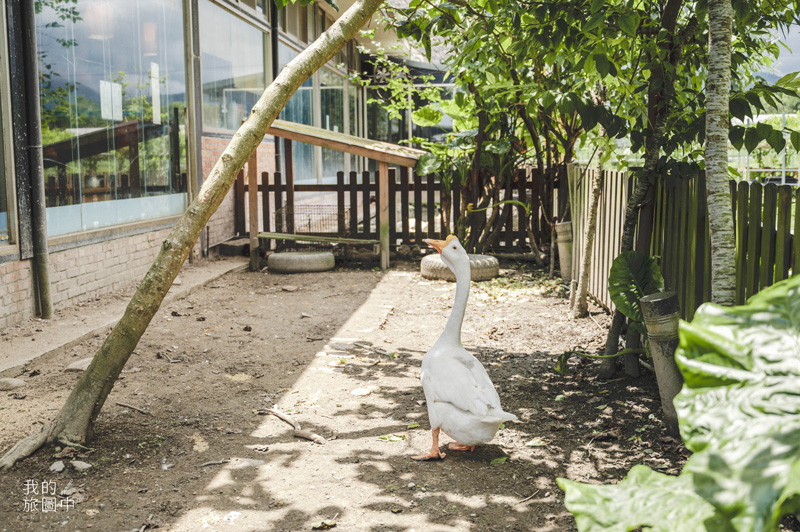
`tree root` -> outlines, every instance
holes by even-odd
[[[18,461],[31,455],[49,441],[52,424],[45,424],[39,432],[32,434],[16,443],[0,460],[0,470],[8,470]]]

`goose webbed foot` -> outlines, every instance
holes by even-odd
[[[451,442],[448,446],[449,450],[454,451],[466,451],[471,452],[475,450],[476,446],[474,445],[470,446],[462,444],[455,442]]]
[[[440,430],[439,428],[432,430],[432,437],[433,441],[432,446],[430,453],[423,455],[412,456],[413,460],[421,461],[438,460],[443,460],[447,455],[439,450],[439,445],[438,438]]]

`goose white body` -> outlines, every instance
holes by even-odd
[[[452,311],[444,330],[438,340],[424,356],[422,364],[421,382],[425,394],[431,428],[434,432],[434,446],[438,439],[438,429],[442,430],[462,446],[472,446],[492,440],[502,422],[518,419],[514,415],[502,410],[499,396],[486,370],[478,360],[464,348],[461,342],[461,330],[470,288],[470,263],[466,252],[454,236],[445,241],[426,241],[441,252],[443,260],[456,276],[456,291]],[[437,451],[432,451],[433,458]]]

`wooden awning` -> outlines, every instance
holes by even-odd
[[[381,162],[408,167],[414,167],[417,161],[424,151],[404,146],[362,138],[311,126],[276,119],[266,133],[278,137],[333,149],[342,152],[361,156]]]

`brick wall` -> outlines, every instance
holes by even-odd
[[[221,243],[236,236],[234,232],[234,193],[232,188],[229,192],[217,211],[208,222],[209,232],[209,242],[211,246]],[[202,153],[203,161],[202,170],[204,178],[208,176],[222,153],[230,141],[230,137],[215,137],[203,136],[202,141]],[[261,182],[261,173],[266,171],[271,174],[274,170],[275,164],[274,138],[267,135],[257,151],[257,159],[259,182]]]
[[[124,288],[140,281],[151,265],[170,229],[170,228],[103,241],[58,252],[50,252],[50,270],[51,296],[54,309],[63,308],[108,292]],[[0,330],[34,316],[35,310],[31,260],[0,262]]]
[[[56,310],[139,282],[151,265],[170,229],[169,228],[120,237],[50,253],[50,264],[51,297]],[[0,330],[35,316],[34,289],[32,265],[31,260],[0,262]],[[210,242],[212,246],[234,237],[234,212],[233,191],[230,191],[218,210],[212,217],[208,224],[211,229]],[[219,157],[229,142],[229,138],[204,137],[202,145],[204,177],[208,175]],[[272,172],[274,167],[274,145],[272,137],[267,137],[258,150],[259,179],[262,171]],[[199,244],[193,252],[199,256]]]
[[[0,263],[0,331],[33,315],[33,280],[30,260],[24,261],[15,261]]]

